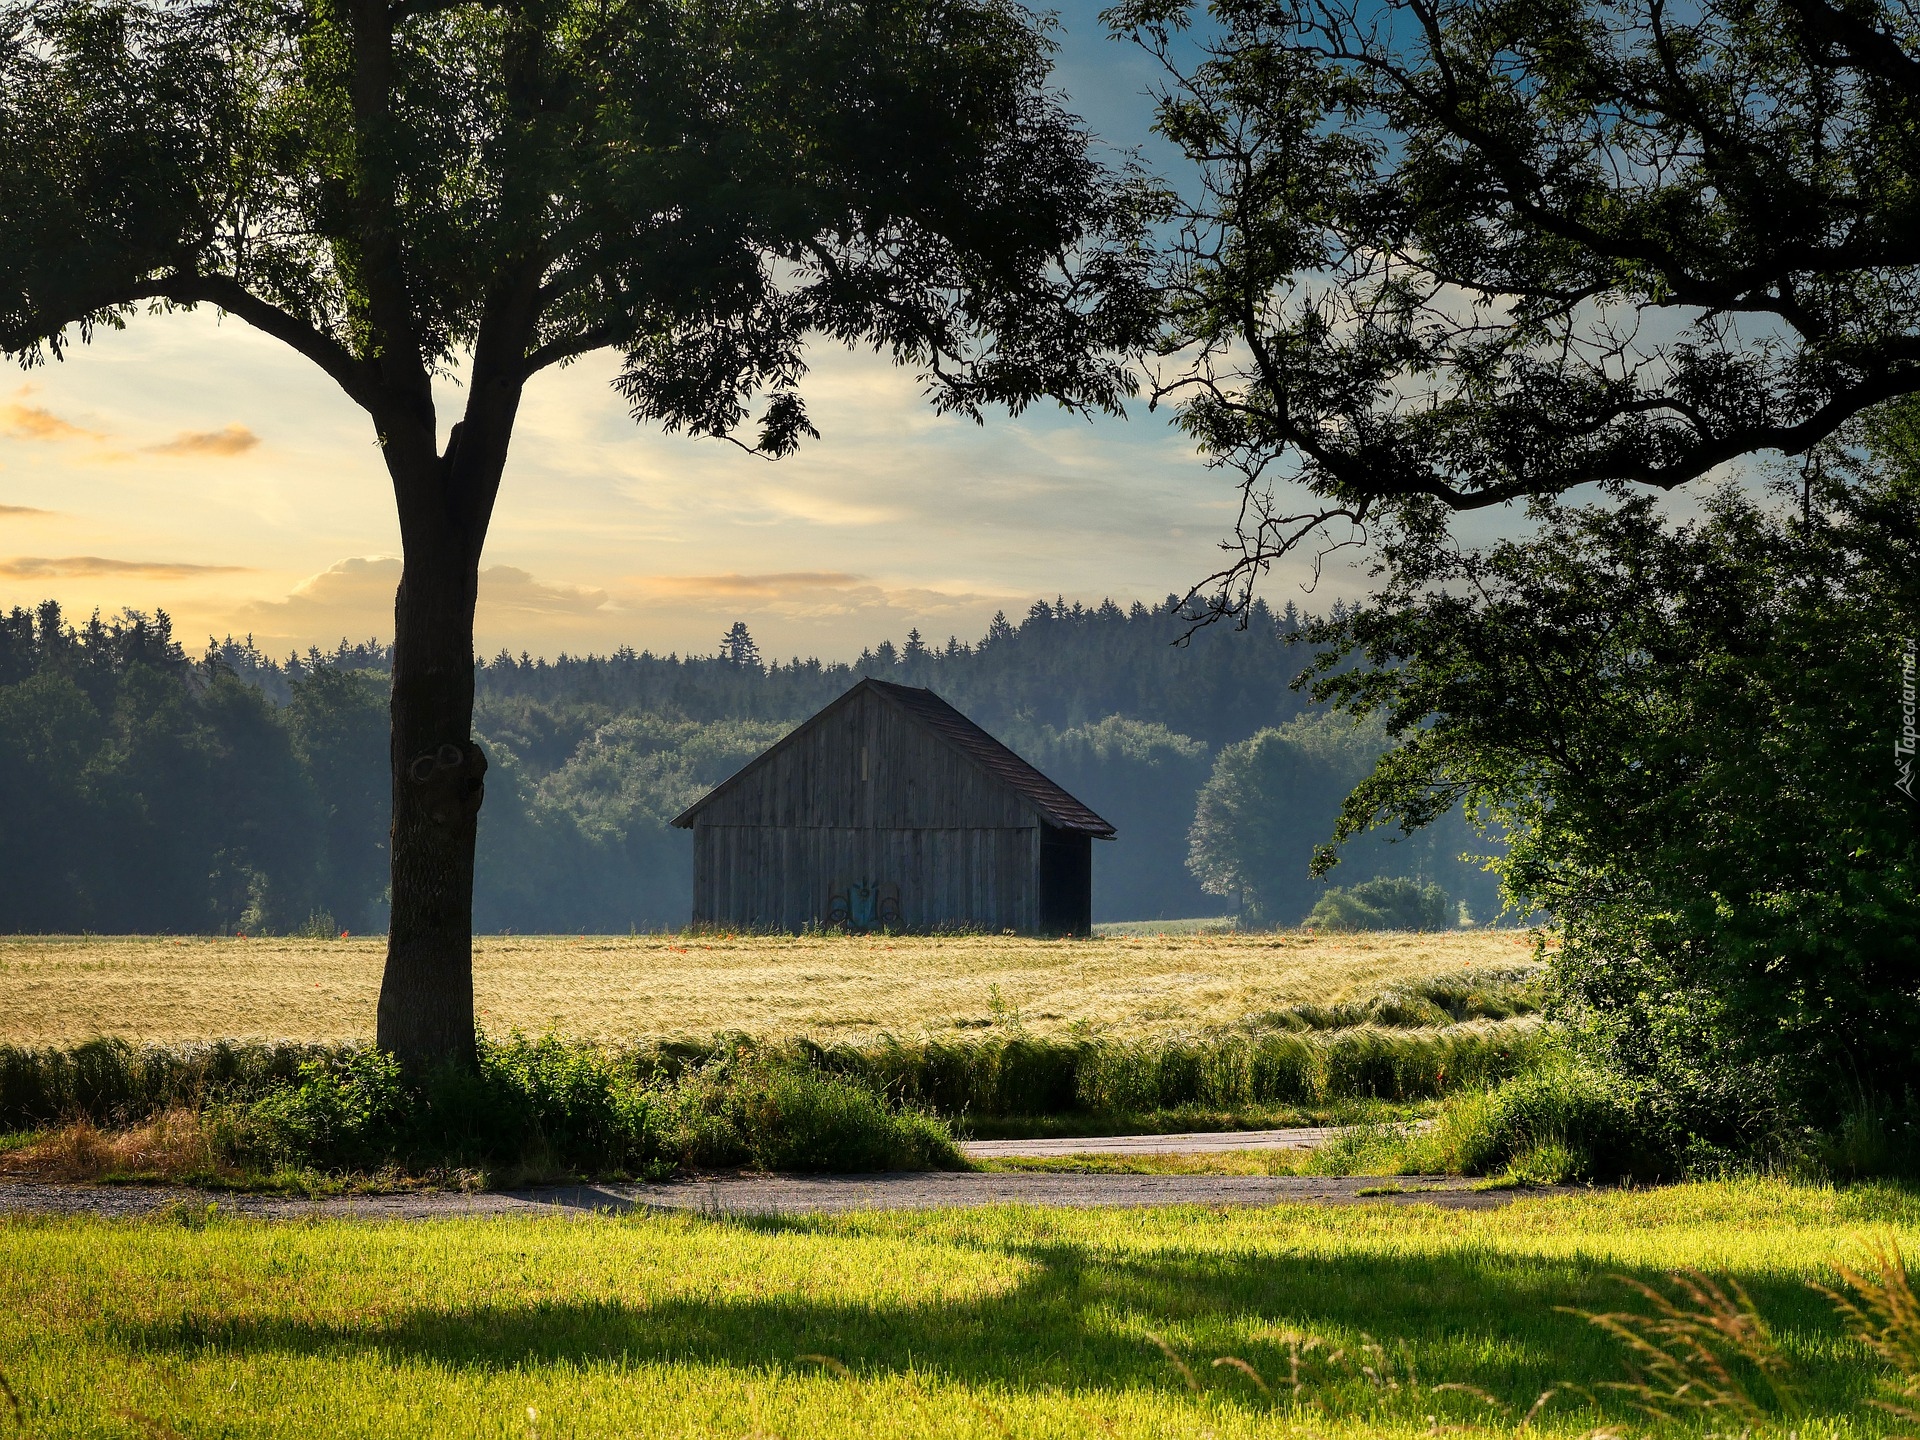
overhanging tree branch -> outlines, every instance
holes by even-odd
[[[1200,182],[1180,213],[1163,278],[1169,316],[1159,349],[1178,369],[1155,384],[1209,459],[1240,472],[1247,503],[1234,566],[1210,579],[1224,614],[1244,609],[1267,566],[1355,512],[1390,543],[1431,544],[1441,513],[1483,509],[1587,486],[1674,489],[1755,454],[1806,452],[1865,410],[1920,388],[1920,36],[1893,0],[1841,7],[1814,0],[1708,0],[1679,14],[1663,0],[1549,7],[1498,0],[1392,0],[1368,9],[1320,0],[1217,0],[1203,63],[1178,64],[1170,40],[1190,9],[1178,0],[1135,0],[1110,12],[1172,75],[1158,125],[1196,164]],[[1308,503],[1274,504],[1266,476],[1296,477]]]

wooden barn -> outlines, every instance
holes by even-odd
[[[794,931],[809,927],[1011,930],[1022,933],[1086,934],[1091,924],[1091,840],[1114,838],[1115,828],[930,691],[866,678],[677,817],[672,824],[694,831],[693,922],[704,925]]]

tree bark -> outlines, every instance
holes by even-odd
[[[473,630],[479,561],[491,502],[504,461],[462,454],[461,427],[456,425],[446,455],[408,465],[389,448],[388,459],[401,500],[404,572],[396,596],[391,702],[392,829],[389,946],[377,1014],[377,1043],[412,1073],[443,1065],[471,1066],[475,1057],[471,916],[477,827],[488,761],[471,735],[474,692]]]
[[[375,418],[395,492],[403,546],[403,576],[396,595],[391,700],[392,831],[389,947],[377,1012],[377,1044],[412,1074],[445,1065],[472,1067],[476,1057],[472,970],[472,905],[478,816],[484,796],[485,756],[473,739],[474,627],[479,562],[504,469],[524,381],[523,358],[536,311],[539,265],[531,261],[504,279],[479,330],[465,416],[450,432],[444,454],[435,454],[433,406],[421,366]]]

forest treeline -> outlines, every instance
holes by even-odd
[[[1306,873],[1313,847],[1329,838],[1340,803],[1384,745],[1381,732],[1318,712],[1289,684],[1307,658],[1290,644],[1309,617],[1257,608],[1245,629],[1190,629],[1174,596],[1157,605],[1036,603],[1017,624],[999,615],[977,641],[879,643],[850,664],[804,659],[764,663],[745,625],[736,625],[713,655],[499,656],[476,664],[476,733],[492,760],[480,832],[474,923],[481,931],[622,931],[683,925],[690,909],[690,844],[670,818],[864,675],[935,689],[1114,822],[1121,838],[1097,849],[1095,918],[1148,919],[1238,912],[1260,923],[1297,923],[1328,887]],[[372,641],[275,660],[248,640],[212,642],[193,660],[163,613],[92,617],[76,626],[50,601],[0,618],[0,928],[8,931],[382,930],[388,821],[386,647]],[[1364,838],[1330,880],[1344,884],[1387,873],[1436,881],[1484,920],[1496,905],[1492,878],[1459,856],[1483,845],[1457,817],[1404,841]]]

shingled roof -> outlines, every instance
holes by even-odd
[[[893,701],[1029,801],[1057,827],[1112,839],[1116,828],[930,690],[869,679],[863,683]]]
[[[899,708],[1031,804],[1050,825],[1108,840],[1116,835],[1116,828],[930,690],[865,678],[770,749],[670,822],[681,829],[691,825],[696,812],[715,796],[744,777],[770,755],[861,691],[875,693]]]

